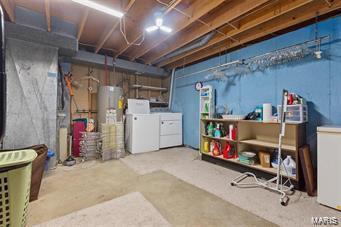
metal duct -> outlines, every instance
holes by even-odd
[[[2,142],[2,140],[5,134],[6,116],[6,78],[5,57],[5,43],[4,22],[4,15],[2,7],[0,5],[0,35],[1,39],[0,44],[0,142]]]
[[[192,43],[179,49],[174,51],[169,54],[162,57],[156,62],[153,64],[157,64],[163,61],[176,56],[184,53],[189,51],[203,46],[206,45],[215,34],[216,32],[215,31],[208,33],[208,34],[201,38],[197,41],[194,41],[194,43]]]

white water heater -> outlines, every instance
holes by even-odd
[[[121,87],[109,86],[101,86],[98,88],[97,107],[97,113],[98,125],[101,125],[102,123],[106,123],[106,115],[108,110],[117,109],[118,105],[118,101],[119,99],[123,94],[123,90]]]

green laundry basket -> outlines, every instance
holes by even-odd
[[[0,226],[22,227],[26,225],[27,206],[29,202],[30,190],[31,177],[32,161],[36,158],[37,154],[34,150],[16,150],[18,151],[0,152]]]

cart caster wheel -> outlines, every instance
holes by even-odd
[[[283,198],[285,199],[280,199],[280,202],[282,206],[287,206],[289,201],[289,198]]]

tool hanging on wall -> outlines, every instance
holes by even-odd
[[[255,174],[250,172],[246,172],[242,174],[236,178],[231,181],[231,186],[246,187],[246,188],[255,187],[261,187],[278,193],[281,195],[280,200],[281,205],[286,206],[289,200],[288,194],[294,192],[294,186],[291,181],[289,177],[287,177],[287,181],[283,181],[283,169],[286,175],[289,176],[289,175],[286,167],[283,162],[281,154],[282,154],[282,140],[285,135],[285,130],[287,109],[289,92],[287,90],[283,90],[282,99],[282,107],[280,116],[280,127],[278,147],[278,151],[277,160],[278,160],[277,175],[267,181],[262,181],[257,178]],[[256,182],[248,183],[242,183],[242,181],[249,177],[253,178]]]
[[[69,126],[68,145],[68,155],[67,159],[63,162],[63,165],[68,166],[72,166],[76,164],[76,160],[73,158],[72,153],[72,127],[73,129],[72,122],[72,102],[74,94],[74,92],[72,86],[72,75],[69,71],[68,73],[64,75],[64,78],[66,86],[69,92],[70,97],[69,108],[69,112],[70,116],[69,117]]]
[[[65,106],[64,93],[64,89],[63,76],[64,76],[62,68],[60,64],[58,64],[59,78],[60,81],[59,81],[61,89],[60,101],[59,105],[60,104],[59,108],[58,108],[59,110],[63,110]]]

